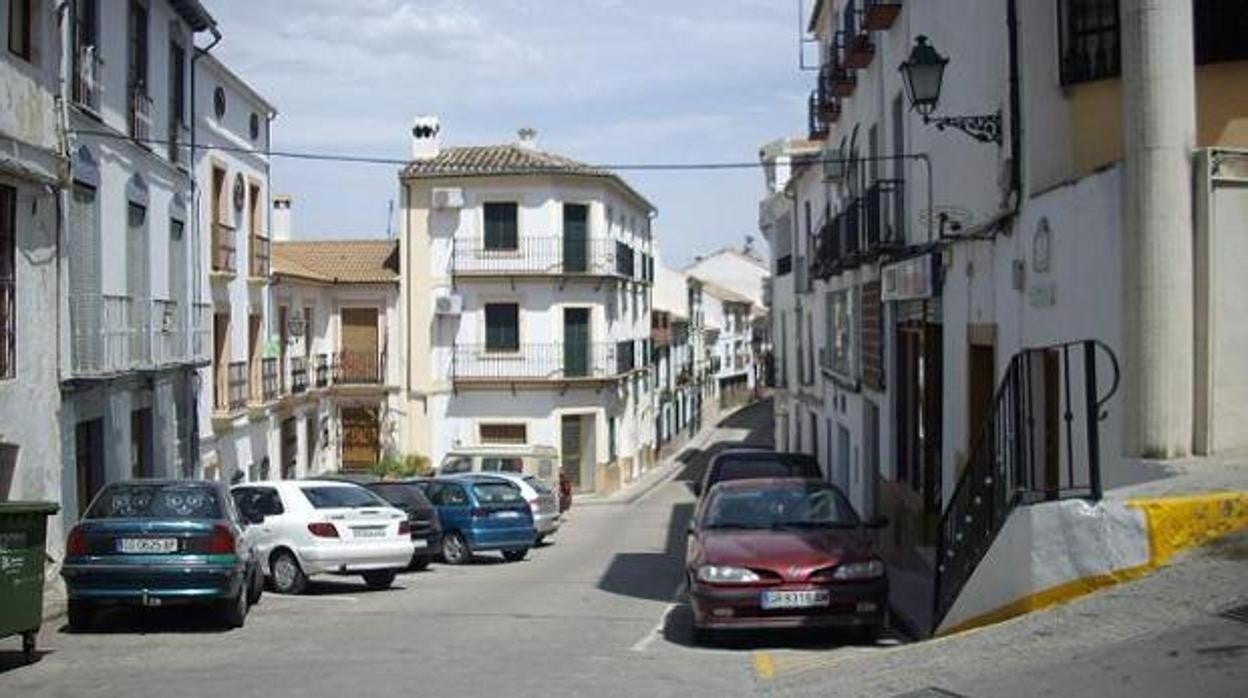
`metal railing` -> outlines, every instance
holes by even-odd
[[[316,388],[325,388],[329,386],[333,368],[331,361],[331,355],[323,353],[314,356],[313,360],[315,384]]]
[[[452,244],[452,272],[457,275],[543,274],[557,275],[578,274],[605,276],[617,275],[615,240],[599,238],[568,240],[558,236],[522,236],[518,237],[515,249],[503,249],[487,247],[482,237],[455,238]]]
[[[233,227],[221,222],[214,222],[212,226],[212,271],[234,274],[237,270],[235,231]]]
[[[620,375],[620,366],[617,357],[617,343],[589,343],[578,344],[552,343],[522,345],[514,352],[490,351],[484,344],[458,344],[452,349],[450,374],[454,380],[504,380],[555,381],[585,379],[607,379]]]
[[[248,362],[231,362],[227,369],[227,403],[225,407],[232,411],[240,410],[246,407],[248,396]]]
[[[631,279],[636,277],[636,251],[623,242],[615,241],[615,269],[616,275],[624,278]]]
[[[904,181],[900,179],[882,179],[876,181],[868,190],[865,197],[865,251],[873,254],[889,249],[899,248],[905,246],[904,217]]]
[[[146,88],[140,85],[131,87],[129,94],[129,120],[130,136],[137,141],[147,141],[151,139],[152,125],[153,99],[146,92]]]
[[[862,28],[869,31],[885,31],[891,28],[902,10],[902,0],[863,0],[864,8],[862,12]]]
[[[250,254],[249,275],[253,278],[266,278],[270,275],[271,265],[271,244],[269,238],[261,235],[252,235],[249,250]]]
[[[383,383],[385,378],[385,353],[376,351],[361,351],[345,349],[339,353],[334,380],[344,384],[371,385]]]
[[[72,97],[74,102],[93,111],[99,111],[102,85],[99,78],[101,62],[96,46],[89,45],[78,48],[75,56],[74,67]]]
[[[16,286],[16,279],[11,276],[0,277],[0,379],[6,379],[14,377],[16,373],[16,347],[17,333]]]
[[[1102,495],[1100,464],[1100,423],[1106,416],[1103,408],[1117,391],[1120,376],[1117,358],[1109,347],[1098,340],[1083,340],[1022,351],[1012,358],[995,394],[990,412],[975,438],[970,457],[942,515],[939,530],[933,605],[933,628],[938,627],[1016,506],[1075,497],[1099,501]],[[1102,392],[1103,369],[1111,376],[1108,389]]]
[[[261,364],[261,399],[266,403],[276,400],[280,394],[280,360],[277,358],[263,358]]]
[[[829,136],[831,124],[824,117],[822,105],[820,101],[820,90],[817,89],[811,92],[808,99],[808,135],[811,140],[824,140]]]
[[[152,331],[152,363],[162,365],[188,360],[187,347],[187,335],[183,310],[176,301],[166,300],[153,300],[152,305],[151,323]]]
[[[210,361],[212,357],[213,316],[214,310],[212,303],[196,303],[192,310],[192,325],[191,360],[197,363],[202,363]]]
[[[306,392],[308,388],[308,371],[307,364],[304,358],[300,357],[292,357],[290,360],[290,377],[291,394],[300,394]]]
[[[625,374],[637,368],[635,345],[634,340],[623,340],[616,343],[616,374]]]

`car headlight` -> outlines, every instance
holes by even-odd
[[[708,583],[745,583],[756,582],[760,580],[760,576],[751,570],[739,567],[707,565],[698,569],[697,576],[700,581]]]
[[[844,564],[836,568],[832,576],[838,580],[859,580],[876,578],[884,575],[886,566],[878,559]]]

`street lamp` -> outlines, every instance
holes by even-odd
[[[900,67],[905,88],[912,108],[922,116],[925,123],[933,124],[940,130],[950,127],[955,128],[982,142],[1002,143],[1001,126],[1002,120],[1000,110],[990,115],[943,117],[931,117],[938,105],[943,83],[943,75],[949,59],[940,55],[929,43],[927,36],[919,35],[909,57]]]

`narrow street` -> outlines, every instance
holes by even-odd
[[[519,564],[504,564],[488,557],[461,569],[437,564],[426,572],[403,575],[391,591],[369,592],[353,580],[317,582],[306,596],[266,594],[241,631],[222,632],[199,616],[154,611],[113,613],[93,632],[75,636],[55,623],[44,626],[39,662],[21,667],[18,652],[0,648],[0,696],[167,696],[174,686],[178,696],[255,695],[278,696],[485,695],[899,695],[931,686],[969,696],[1042,695],[1060,684],[1066,694],[1141,695],[1174,695],[1200,671],[1203,695],[1227,695],[1245,680],[1248,626],[1214,615],[1241,594],[1248,558],[1242,536],[1141,582],[1120,587],[1055,610],[952,638],[911,645],[890,637],[873,647],[856,646],[830,635],[763,634],[739,637],[714,648],[693,648],[681,584],[685,527],[695,501],[690,488],[713,453],[740,443],[767,445],[771,405],[766,401],[725,418],[702,450],[686,449],[676,476],[628,505],[577,506],[554,541]]]

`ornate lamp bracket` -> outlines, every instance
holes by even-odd
[[[999,109],[996,113],[989,115],[938,117],[934,118],[925,116],[924,122],[935,126],[940,130],[952,128],[962,131],[979,142],[1002,144],[1002,114]]]

